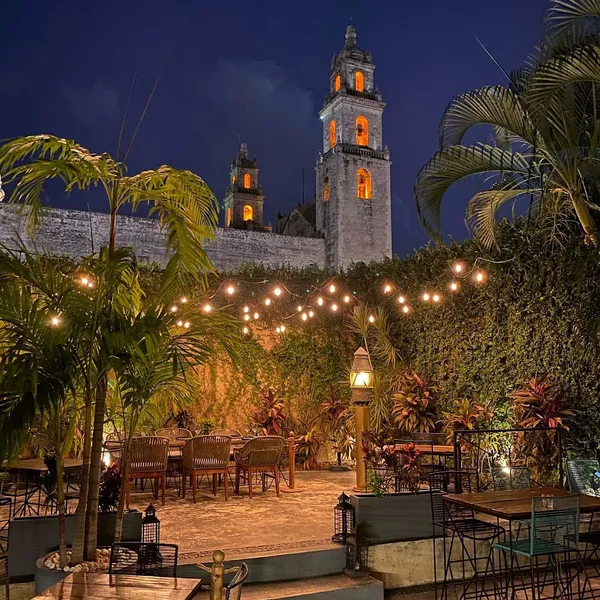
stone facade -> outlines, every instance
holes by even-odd
[[[326,264],[337,269],[343,268],[354,262],[368,262],[391,256],[391,206],[390,153],[383,145],[383,133],[382,120],[384,104],[378,91],[374,86],[372,55],[356,47],[356,33],[351,25],[347,29],[345,48],[333,59],[330,72],[330,90],[320,114],[323,125],[323,150],[318,159],[316,169],[316,229],[324,235],[326,242]]]
[[[52,255],[79,258],[90,254],[108,244],[108,214],[88,213],[76,210],[46,209],[41,223],[33,240],[27,233],[25,218],[18,214],[16,206],[0,204],[0,243],[10,248],[16,248],[17,235],[31,250],[35,247]],[[287,266],[299,268],[315,265],[325,266],[325,248],[323,239],[285,236],[262,232],[229,228],[217,228],[215,238],[206,242],[206,249],[216,269],[222,272],[228,272],[247,262],[261,263],[272,267]],[[165,253],[165,239],[159,228],[159,222],[155,219],[118,216],[118,245],[133,247],[140,261],[146,263],[157,263],[164,266],[168,258]]]

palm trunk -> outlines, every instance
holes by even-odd
[[[63,472],[64,459],[61,453],[57,453],[56,460],[56,481],[57,491],[58,513],[59,541],[59,545],[60,567],[63,568],[67,565],[67,553],[65,529],[66,520]]]
[[[598,235],[595,221],[584,198],[579,194],[573,194],[572,197],[573,204],[578,218],[584,230],[586,243],[589,241],[592,244],[597,247],[599,243]]]
[[[130,432],[123,446],[121,458],[121,484],[119,494],[119,498],[115,523],[114,542],[117,543],[121,541],[125,504],[125,495],[126,483],[129,472],[129,456],[132,436]]]
[[[109,247],[108,245],[109,256],[112,255],[116,247],[117,220],[117,212],[116,208],[112,208],[110,212],[110,218],[109,241]]]
[[[86,515],[86,525],[85,556],[86,560],[95,560],[97,547],[97,532],[99,497],[99,483],[101,470],[103,435],[106,399],[107,393],[107,376],[103,375],[97,385],[91,450],[89,476],[88,501]]]
[[[91,396],[88,392],[86,400],[84,427],[84,442],[82,471],[78,503],[75,520],[75,532],[72,549],[71,563],[76,564],[81,563],[84,559],[85,537],[86,520],[88,497],[90,469],[91,445],[91,431],[93,407]]]

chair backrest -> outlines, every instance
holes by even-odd
[[[242,587],[245,581],[248,576],[248,568],[246,563],[242,563],[239,570],[236,573],[229,584],[226,587],[226,600],[239,600],[242,596]]]
[[[238,455],[244,463],[250,466],[270,466],[279,465],[281,456],[284,446],[284,438],[279,436],[260,436],[250,440],[240,449]]]
[[[531,488],[531,472],[529,468],[520,466],[514,467],[510,467],[495,467],[492,472],[494,491],[523,489]]]
[[[220,435],[205,435],[191,438],[186,444],[183,449],[183,465],[184,469],[214,469],[225,468],[228,466],[231,452],[231,437]]]
[[[544,496],[532,498],[532,515],[530,529],[530,555],[543,555],[579,549],[580,501],[579,494],[571,494],[566,496]]]
[[[120,542],[112,544],[109,563],[109,574],[118,574],[175,577],[177,576],[178,546],[173,544],[135,542]]]
[[[454,471],[442,470],[431,473],[429,477],[430,495],[432,515],[432,521],[437,524],[446,523],[450,520],[452,515],[449,511],[455,509],[447,506],[443,499],[443,494],[470,493],[474,493],[478,491],[478,477],[476,471]]]
[[[158,472],[167,470],[169,449],[169,439],[164,437],[147,436],[134,438],[131,441],[129,462],[130,468],[130,474],[148,472]]]
[[[600,471],[600,462],[597,460],[590,460],[578,459],[567,462],[567,473],[570,492],[585,493],[591,495],[600,495],[600,478],[594,474]]]
[[[193,436],[192,432],[189,429],[176,427],[171,427],[167,428],[156,429],[155,435],[159,437],[165,437],[172,441],[176,440],[180,438],[192,438]]]
[[[226,429],[220,429],[214,430],[210,432],[211,435],[215,435],[228,436],[232,438],[241,438],[242,436],[241,432],[237,430],[232,429],[228,429],[224,428]]]

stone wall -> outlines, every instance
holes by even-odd
[[[0,243],[14,249],[17,235],[31,248],[35,246],[40,250],[54,255],[78,258],[92,253],[108,243],[108,215],[101,213],[89,213],[77,210],[47,209],[33,240],[28,236],[25,219],[17,213],[17,206],[0,204]],[[286,265],[298,268],[314,265],[325,266],[325,247],[323,239],[294,237],[253,231],[217,228],[215,239],[207,242],[206,249],[217,270],[223,272],[231,271],[242,264],[250,262],[261,263],[274,267]],[[118,245],[134,247],[140,262],[166,264],[164,236],[160,231],[158,221],[154,219],[120,216],[118,220]]]

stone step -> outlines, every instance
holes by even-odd
[[[384,600],[383,584],[379,581],[370,577],[351,578],[345,575],[335,575],[323,577],[283,582],[243,585],[243,600],[375,600]],[[208,591],[202,591],[195,596],[195,600],[208,600],[209,596]]]
[[[308,579],[340,574],[344,571],[346,558],[346,547],[336,544],[331,543],[312,548],[288,549],[281,551],[252,551],[226,554],[226,566],[238,566],[243,562],[247,563],[249,570],[248,583],[259,583],[293,581],[303,579]],[[197,563],[212,564],[212,557],[200,555],[191,564],[178,564],[177,573],[179,577],[188,577],[199,578],[205,583],[209,582],[209,575],[197,567]]]

